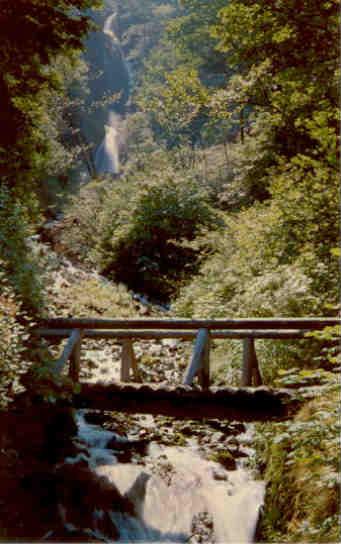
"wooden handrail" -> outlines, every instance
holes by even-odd
[[[311,317],[306,318],[257,318],[223,319],[210,320],[200,319],[113,319],[81,318],[54,318],[43,321],[42,326],[46,328],[61,329],[73,329],[77,328],[88,329],[161,329],[171,330],[175,329],[186,330],[196,330],[204,328],[210,330],[261,329],[265,330],[282,329],[298,329],[319,330],[327,326],[332,326],[340,324],[340,318]]]
[[[146,340],[174,338],[190,341],[196,338],[193,355],[184,377],[184,385],[192,385],[194,377],[198,374],[200,384],[204,389],[209,387],[209,359],[210,339],[243,339],[243,360],[242,383],[246,386],[254,385],[259,386],[262,382],[255,346],[255,339],[275,339],[282,340],[305,339],[308,332],[340,324],[340,319],[328,317],[309,317],[305,318],[252,318],[207,320],[203,319],[130,319],[54,318],[45,320],[40,328],[36,328],[31,334],[52,340],[68,339],[61,356],[52,366],[53,372],[60,373],[70,358],[70,376],[74,382],[79,380],[81,343],[83,337],[98,339],[115,339],[122,343],[121,381],[129,381],[133,369],[134,379],[138,379],[137,362],[134,355],[133,340]]]
[[[84,337],[95,339],[115,339],[119,340],[128,339],[144,340],[163,339],[181,339],[187,341],[192,341],[197,335],[197,331],[163,330],[118,330],[82,329]],[[226,331],[222,330],[210,330],[210,335],[212,339],[242,339],[246,338],[267,339],[300,339],[304,338],[306,333],[311,332],[310,329],[289,329],[287,330],[230,330]],[[58,329],[38,328],[32,331],[32,334],[39,337],[58,340],[69,337],[73,329]]]

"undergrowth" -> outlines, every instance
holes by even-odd
[[[325,384],[315,387],[310,387],[298,389],[301,400],[307,400],[292,421],[278,423],[258,424],[256,444],[259,465],[263,468],[263,476],[267,485],[267,489],[264,510],[259,529],[259,540],[267,542],[339,542],[340,530],[339,520],[340,496],[339,448],[340,422],[339,416],[340,388],[335,374],[319,370],[319,376]],[[297,375],[298,382],[303,378]]]

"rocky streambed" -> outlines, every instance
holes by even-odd
[[[251,428],[245,429],[244,425],[216,420],[177,422],[170,418],[136,415],[128,417],[117,413],[89,411],[77,411],[78,436],[74,442],[76,448],[73,454],[65,459],[64,466],[72,466],[71,487],[84,478],[87,482],[84,489],[79,485],[79,495],[86,495],[75,503],[69,495],[60,506],[64,523],[64,540],[89,537],[98,541],[143,542],[252,542],[264,493],[264,483],[253,480],[251,472],[245,469],[245,461],[252,452],[250,448]],[[92,504],[92,514],[80,518],[89,520],[86,527],[79,523],[79,512],[89,500]],[[93,481],[93,497],[88,496],[89,479]],[[114,492],[118,494],[115,500]]]

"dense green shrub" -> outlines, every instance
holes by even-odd
[[[287,226],[283,221],[283,216],[277,200],[269,204],[260,204],[234,216],[226,216],[226,228],[217,235],[210,236],[210,243],[215,253],[204,262],[198,275],[182,290],[174,308],[178,315],[189,317],[215,318],[222,317],[261,317],[323,315],[329,312],[327,305],[335,302],[337,259],[329,248],[329,256],[323,259],[312,246],[305,245],[301,238],[293,238],[296,242],[295,247],[287,242],[286,233],[288,228],[299,228],[294,219]],[[319,342],[308,340],[299,342],[257,341],[257,350],[266,382],[272,384],[279,370],[298,366],[302,368],[316,366],[312,361],[313,356],[317,355],[322,346]],[[218,372],[217,379],[227,372],[228,365],[238,369],[241,364],[241,356],[238,344],[230,342],[221,347],[217,356]]]
[[[144,173],[144,177],[130,175],[118,183],[93,184],[82,191],[79,199],[73,201],[65,219],[67,227],[64,233],[62,241],[67,251],[78,255],[82,259],[95,266],[106,275],[112,279],[123,282],[132,288],[160,299],[168,299],[198,268],[200,250],[193,241],[208,228],[215,229],[221,224],[219,217],[210,207],[208,196],[198,183],[188,178],[184,179],[173,171],[167,170],[149,180],[148,173]]]
[[[198,263],[198,251],[187,243],[192,241],[206,227],[211,227],[217,224],[217,218],[209,206],[205,197],[196,183],[188,182],[181,184],[168,180],[161,185],[150,187],[146,192],[142,192],[129,222],[121,225],[113,239],[107,241],[101,248],[105,272],[114,278],[125,282],[129,285],[157,297],[168,297],[177,290],[178,285],[196,271]]]
[[[315,375],[320,378],[320,395],[316,395],[316,391],[301,390],[301,394],[309,401],[303,406],[294,419],[283,423],[257,424],[257,432],[255,442],[259,466],[263,466],[264,470],[263,476],[267,484],[267,489],[263,514],[259,528],[259,540],[269,542],[337,542],[340,530],[339,509],[340,502],[339,445],[340,421],[338,416],[339,408],[339,386],[335,375],[323,371]],[[302,372],[291,378],[301,383]]]
[[[22,322],[26,317],[23,312],[17,297],[7,280],[0,259],[0,410],[4,409],[20,389],[20,378],[27,370],[29,364],[24,356],[25,350],[25,343],[27,339],[26,329]]]
[[[34,233],[27,218],[27,208],[14,198],[10,191],[4,187],[0,187],[0,259],[1,265],[0,270],[6,278],[18,298],[23,304],[25,309],[35,313],[41,311],[43,304],[38,264],[29,246],[29,237]]]

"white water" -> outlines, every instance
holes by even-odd
[[[96,150],[94,161],[97,174],[109,174],[118,175],[120,172],[120,151],[121,141],[123,137],[121,133],[121,117],[112,111],[109,111],[107,122],[104,127],[105,131],[104,139]],[[109,46],[120,51],[121,57],[127,71],[129,82],[129,89],[131,90],[132,75],[129,64],[125,59],[118,39],[113,29],[113,25],[117,16],[116,11],[106,18],[103,28],[103,32],[107,37],[109,41]]]
[[[119,147],[120,139],[120,134],[118,128],[118,116],[112,112],[109,113],[108,121],[104,128],[105,130],[105,135],[103,140],[96,152],[95,157],[95,166],[97,174],[105,174],[107,173],[116,175],[120,173]]]
[[[110,37],[114,43],[118,43],[118,40],[115,33],[113,32],[112,27],[117,15],[116,11],[109,16],[106,19],[104,23],[103,29],[103,33]]]
[[[218,464],[201,458],[196,444],[186,447],[165,447],[152,443],[146,461],[146,466],[118,463],[113,452],[105,448],[111,438],[117,438],[116,434],[87,423],[80,411],[77,417],[80,439],[87,444],[90,458],[89,466],[100,475],[105,476],[118,488],[122,495],[128,496],[134,504],[137,513],[135,517],[112,511],[110,517],[120,532],[120,542],[187,542],[191,535],[193,516],[203,512],[209,513],[213,520],[214,542],[221,543],[251,543],[255,532],[260,508],[263,502],[265,488],[263,482],[253,480],[250,472],[240,467],[234,471],[227,471]],[[160,459],[168,468],[166,481],[155,473],[154,467]]]

